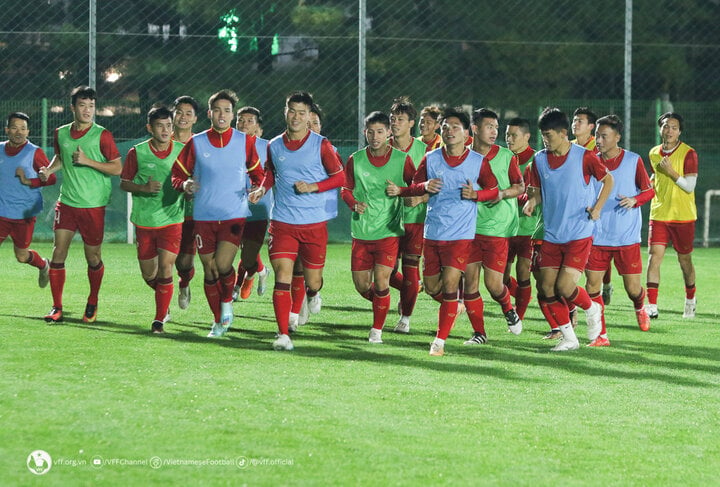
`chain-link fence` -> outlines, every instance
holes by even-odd
[[[4,0],[0,26],[1,75],[0,109],[5,113],[18,109],[31,114],[31,139],[51,151],[53,129],[70,120],[68,94],[75,85],[94,84],[99,92],[97,121],[113,132],[124,154],[135,140],[145,137],[144,114],[153,103],[171,103],[176,96],[188,94],[203,102],[221,87],[236,90],[242,103],[258,107],[264,113],[266,137],[272,137],[283,130],[282,110],[286,93],[299,89],[311,91],[325,111],[324,132],[346,158],[358,145],[358,111],[387,110],[396,95],[410,95],[418,108],[428,104],[494,107],[504,119],[517,115],[534,120],[542,106],[555,105],[570,112],[582,104],[601,114],[625,114],[625,66],[632,69],[630,147],[644,156],[657,139],[656,115],[672,106],[687,118],[683,139],[699,151],[701,177],[696,191],[700,208],[705,191],[720,184],[720,143],[715,135],[713,115],[720,109],[720,48],[717,34],[720,1],[610,0],[603,3],[562,0],[479,2],[424,0],[281,0],[156,0],[152,2],[141,0]],[[124,240],[125,195],[116,192],[109,212],[108,239]],[[342,207],[340,218],[330,227],[333,240],[349,239],[347,211]],[[632,2],[632,60],[626,65],[626,6]],[[51,238],[49,212],[37,227],[38,238]],[[46,211],[50,210],[58,189],[46,190]],[[720,216],[711,222],[715,239],[720,235]],[[365,110],[357,106],[364,85]],[[202,113],[196,131],[208,127]],[[361,32],[360,11],[367,13]]]

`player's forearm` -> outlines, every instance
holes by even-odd
[[[636,203],[635,203],[634,207],[639,207],[643,205],[652,200],[655,195],[655,190],[651,188],[641,192],[635,196]]]
[[[323,192],[342,187],[345,181],[344,171],[339,171],[341,172],[336,173],[324,180],[315,183],[317,186],[317,192]]]
[[[497,187],[489,189],[482,189],[477,191],[476,201],[481,202],[494,200],[498,197],[499,191]]]
[[[352,190],[347,188],[343,187],[340,194],[342,199],[347,205],[352,212],[357,202],[353,194]]]
[[[609,172],[602,180],[603,185],[593,209],[597,211],[601,211],[608,199],[614,185],[614,178]]]
[[[503,191],[503,199],[507,199],[516,198],[525,192],[525,186],[522,182],[520,183],[516,183],[512,185],[508,188]]]
[[[146,184],[141,185],[136,183],[132,181],[125,180],[121,180],[120,185],[120,189],[132,193],[139,194],[150,193]]]
[[[102,162],[89,159],[82,165],[93,168],[99,172],[109,176],[119,176],[122,171],[122,166],[121,159],[117,159],[107,162]]]
[[[399,196],[403,197],[416,196],[423,196],[427,194],[425,182],[416,182],[407,187],[399,187],[400,192]]]

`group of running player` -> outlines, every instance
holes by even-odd
[[[603,311],[612,293],[608,270],[613,260],[634,305],[640,330],[647,331],[657,312],[659,268],[668,242],[676,249],[686,285],[685,317],[695,316],[695,276],[691,258],[696,214],[693,190],[697,179],[697,153],[679,139],[684,124],[681,115],[666,112],[658,121],[663,143],[650,151],[651,181],[640,156],[619,147],[623,125],[615,114],[598,119],[587,107],[576,110],[571,126],[577,140],[569,141],[570,120],[559,109],[547,108],[537,121],[545,149],[536,152],[529,146],[530,122],[516,117],[507,122],[506,147],[497,146],[499,115],[484,107],[469,115],[461,109],[426,106],[419,114],[420,137],[412,136],[419,115],[408,97],[395,99],[388,113],[374,111],[365,118],[366,148],[351,155],[344,167],[336,148],[321,133],[322,112],[308,92],[293,92],[285,100],[285,132],[268,141],[262,138],[262,115],[256,107],[236,107],[239,98],[229,90],[217,91],[208,101],[209,130],[193,134],[201,106],[190,96],[179,97],[170,108],[155,106],[146,114],[149,139],[132,147],[123,163],[111,133],[94,122],[96,92],[85,85],[71,92],[72,122],[55,130],[53,161],[28,140],[28,116],[18,111],[9,115],[0,156],[0,242],[11,235],[17,260],[39,268],[39,286],[50,285],[54,305],[44,319],[50,323],[63,322],[64,264],[74,233],[81,233],[91,286],[82,320],[90,324],[97,319],[98,295],[104,272],[101,250],[112,176],[121,175],[120,188],[132,194],[131,220],[135,227],[141,276],[154,291],[156,307],[150,331],[163,334],[174,292],[173,267],[179,274],[178,307],[188,308],[196,252],[204,270],[204,290],[213,318],[208,337],[222,337],[233,323],[233,301],[249,298],[256,276],[258,295],[265,292],[270,271],[263,263],[259,252],[269,232],[268,252],[275,279],[272,300],[278,331],[273,349],[293,350],[290,334],[320,310],[328,221],[337,216],[337,189],[352,212],[352,279],[358,293],[372,302],[373,320],[368,342],[380,343],[390,306],[390,286],[400,290],[396,333],[409,333],[411,317],[421,289],[440,303],[437,332],[429,354],[444,355],[445,342],[459,314],[466,311],[474,332],[464,345],[487,343],[479,281],[482,270],[485,288],[502,309],[510,332],[518,335],[531,297],[531,273],[536,279],[538,304],[551,328],[545,339],[561,339],[553,351],[578,349],[573,317],[578,306],[587,312],[589,346],[609,346]],[[35,219],[42,207],[41,187],[55,183],[58,170],[64,173],[55,212],[53,255],[48,261],[30,248]],[[651,200],[647,294],[641,285],[642,261],[640,255],[641,205]],[[584,271],[587,279],[585,289],[576,284]],[[242,258],[236,272],[234,262],[239,250]],[[517,256],[516,277],[510,267]]]

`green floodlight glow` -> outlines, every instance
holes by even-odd
[[[271,55],[275,56],[279,54],[279,34],[276,33],[273,38],[273,40],[271,48]]]
[[[240,19],[236,13],[236,9],[232,9],[220,17],[220,21],[224,23],[222,27],[218,29],[218,38],[222,41],[224,41],[230,51],[234,53],[238,51],[238,27]]]

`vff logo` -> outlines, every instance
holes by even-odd
[[[52,464],[51,456],[46,452],[42,450],[35,450],[28,455],[26,462],[27,466],[31,473],[38,475],[43,475],[50,471]]]

